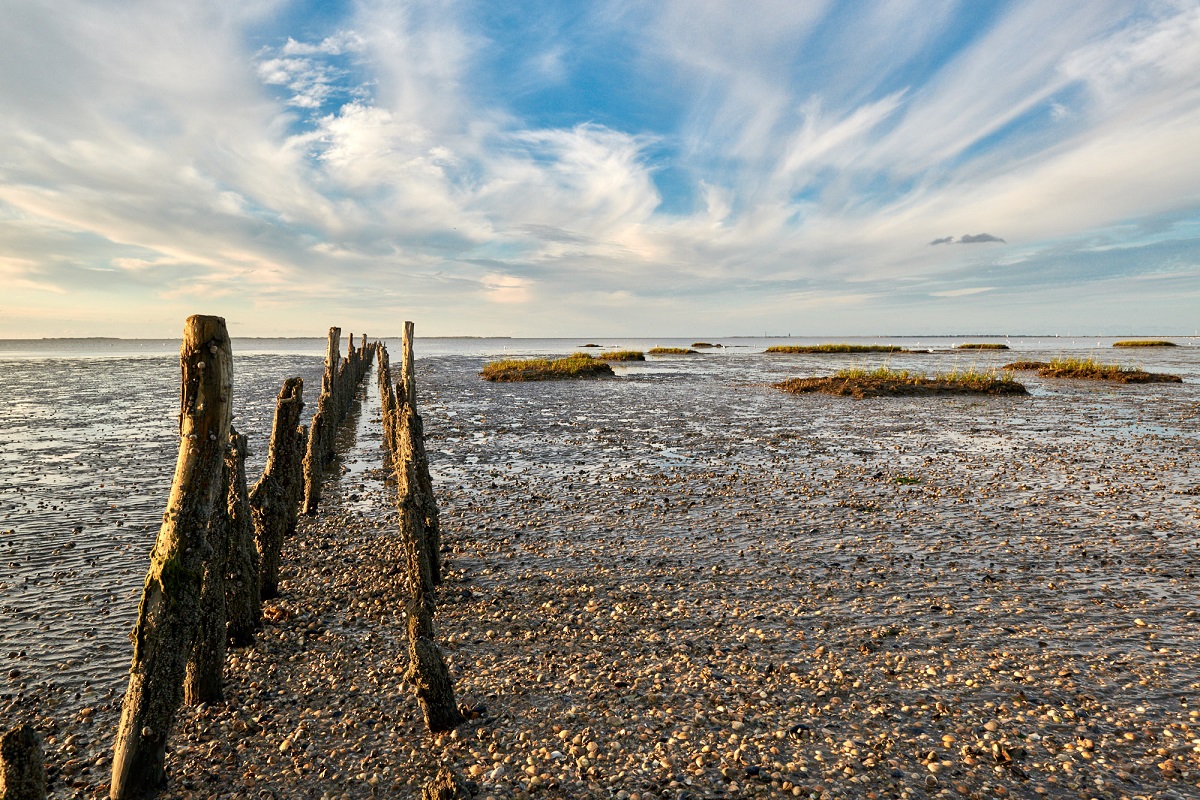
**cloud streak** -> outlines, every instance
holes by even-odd
[[[436,333],[569,333],[618,325],[686,334],[700,312],[732,329],[790,324],[794,308],[840,308],[839,314],[805,314],[812,324],[871,325],[905,281],[922,285],[921,296],[971,307],[974,296],[1019,293],[1021,270],[1057,273],[1066,262],[1093,265],[1068,275],[1081,298],[1141,285],[1170,241],[1174,272],[1200,275],[1192,230],[1200,218],[1200,11],[1196,3],[1059,5],[1039,3],[764,3],[752,11],[717,2],[601,3],[574,17],[560,9],[534,20],[468,0],[395,4],[365,0],[299,25],[274,2],[137,3],[115,10],[73,0],[11,0],[0,18],[0,277],[11,298],[0,314],[0,334],[54,335],[52,295],[64,321],[99,302],[112,310],[111,323],[144,317],[146,334],[172,334],[180,318],[204,303],[258,320],[255,333],[304,333],[311,317],[360,315],[376,327],[402,313],[428,314]],[[1169,299],[1157,317],[1190,326],[1191,310]],[[981,220],[1006,238],[985,232],[928,239],[929,231],[976,230]],[[1106,262],[1076,256],[1099,246],[1114,248]],[[943,248],[950,243],[1008,246]]]

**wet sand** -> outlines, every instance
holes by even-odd
[[[675,375],[565,387],[498,387],[451,378],[469,367],[449,359],[421,380],[448,553],[437,618],[461,699],[477,716],[449,736],[428,737],[402,675],[406,666],[395,514],[369,441],[378,442],[376,410],[369,407],[342,479],[327,491],[327,512],[303,525],[289,548],[283,598],[270,604],[261,643],[231,659],[228,705],[184,710],[168,759],[171,797],[410,797],[444,763],[475,783],[477,797],[683,798],[760,796],[1189,798],[1200,795],[1200,649],[1197,645],[1200,411],[1194,387],[1072,388],[1031,398],[850,400],[784,395],[762,386],[720,384],[711,390]],[[58,723],[48,747],[60,770],[55,797],[102,793],[119,697]]]

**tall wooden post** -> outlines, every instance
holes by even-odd
[[[253,516],[260,572],[258,591],[262,599],[270,599],[278,594],[280,556],[284,535],[294,529],[304,485],[303,465],[305,449],[300,440],[302,428],[299,423],[303,407],[303,380],[297,376],[286,380],[278,396],[272,427],[267,462],[262,475],[250,491],[250,504]]]
[[[405,321],[402,344],[402,358],[401,381],[404,387],[404,394],[408,404],[416,409],[415,361],[413,353],[414,323],[410,321]]]
[[[170,728],[182,699],[185,668],[197,630],[200,593],[205,560],[211,555],[205,536],[216,504],[224,499],[225,470],[224,459],[231,423],[232,351],[224,320],[220,317],[196,315],[186,320],[180,359],[182,375],[180,427],[181,440],[173,483],[164,518],[152,554],[133,635],[134,653],[120,721],[115,740],[110,797],[114,800],[149,797],[165,784],[165,749]]]
[[[24,724],[10,729],[0,737],[0,797],[4,800],[45,800],[47,791],[46,771],[39,737],[31,726]]]
[[[208,527],[207,538],[210,552],[204,566],[199,604],[199,626],[186,667],[184,685],[184,703],[188,705],[219,702],[224,699],[223,676],[227,635],[226,575],[232,537],[235,491],[232,486],[237,467],[237,455],[240,440],[244,443],[245,438],[230,428],[225,460],[223,495],[215,505]]]
[[[248,443],[246,435],[231,435],[231,450],[226,464],[229,473],[228,512],[230,529],[229,542],[229,555],[226,573],[226,592],[227,640],[235,646],[247,646],[253,642],[254,633],[261,625],[261,572],[260,559],[256,545],[255,527],[248,494],[245,465]]]

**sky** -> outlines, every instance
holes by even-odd
[[[280,0],[5,0],[0,5],[0,338],[78,336],[174,337],[190,313],[219,314],[239,336],[321,336],[327,327],[391,336],[410,318],[421,335],[592,336],[1030,334],[1193,334],[1200,325],[1200,0],[1049,2],[1045,0],[692,0],[287,2]]]

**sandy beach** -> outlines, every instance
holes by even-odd
[[[1200,795],[1200,649],[1197,645],[1198,410],[1194,389],[1077,386],[1030,398],[854,400],[783,395],[763,385],[724,385],[698,394],[675,378],[495,388],[451,360],[432,368],[474,379],[421,374],[429,448],[442,510],[447,575],[436,616],[460,700],[473,719],[448,735],[428,737],[407,685],[396,519],[378,458],[378,406],[368,403],[321,516],[305,521],[288,551],[282,598],[271,602],[259,644],[230,657],[227,705],[183,710],[168,758],[171,798],[414,797],[440,764],[454,767],[482,798],[927,797],[1184,798]],[[103,797],[120,696],[44,726],[57,797]]]

